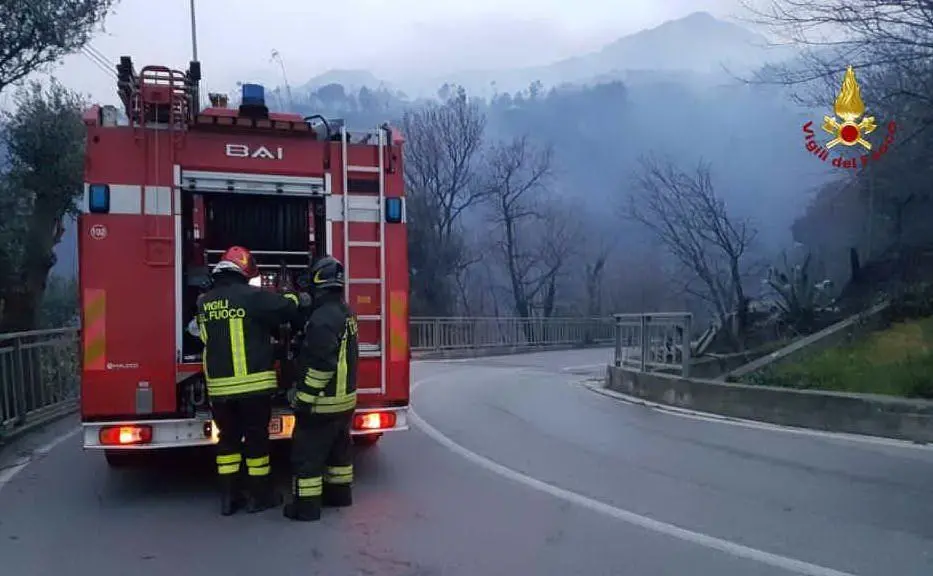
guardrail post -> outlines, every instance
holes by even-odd
[[[440,318],[435,318],[433,322],[432,329],[433,335],[433,351],[440,351]]]
[[[647,371],[647,359],[650,346],[650,340],[648,332],[648,328],[651,317],[646,314],[642,314],[640,320],[640,336],[641,340],[640,345],[640,371],[645,372]]]
[[[623,347],[623,332],[621,318],[619,317],[615,317],[614,322],[614,365],[617,367],[621,367],[622,363]]]
[[[26,386],[25,377],[26,373],[24,359],[23,355],[24,351],[22,338],[15,338],[13,346],[13,380],[11,388],[12,394],[12,406],[14,410],[14,422],[18,425],[22,425],[25,421],[27,411]]]
[[[689,377],[692,354],[691,346],[692,322],[692,314],[686,314],[683,322],[682,333],[682,376],[686,378]]]

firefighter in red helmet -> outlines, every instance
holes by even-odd
[[[234,513],[245,504],[240,497],[238,478],[245,463],[248,512],[258,512],[278,505],[280,501],[273,487],[270,472],[268,427],[271,419],[272,395],[277,388],[272,335],[283,324],[290,323],[297,328],[302,322],[301,308],[311,304],[308,294],[276,293],[251,286],[248,281],[260,274],[253,255],[243,247],[233,246],[226,251],[212,270],[213,287],[198,299],[198,326],[201,339],[204,344],[203,365],[214,420],[220,432],[216,460],[222,495],[221,513],[226,516]]]

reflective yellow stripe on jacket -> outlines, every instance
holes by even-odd
[[[207,374],[206,353],[207,334],[205,330],[201,330],[202,338],[205,343],[205,349],[202,359],[206,377],[209,396],[216,397],[244,394],[277,388],[276,372],[272,370],[253,373],[249,373],[247,361],[245,341],[242,318],[230,318],[229,323],[230,345],[234,376],[219,378],[212,378]]]
[[[356,407],[357,399],[356,390],[347,394],[347,379],[348,375],[347,354],[347,334],[345,330],[340,344],[337,367],[336,371],[322,371],[309,368],[306,373],[304,381],[305,386],[314,390],[318,390],[317,394],[305,393],[300,387],[296,392],[296,400],[311,405],[311,412],[320,414],[340,413],[352,410]],[[336,377],[335,394],[331,396],[326,395],[325,387]]]

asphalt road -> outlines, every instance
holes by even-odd
[[[657,411],[597,394],[579,382],[596,375],[611,353],[603,349],[416,364],[414,403],[418,416],[411,431],[390,436],[358,457],[354,508],[327,512],[319,524],[294,524],[283,519],[277,511],[223,518],[218,515],[209,458],[178,457],[142,470],[110,471],[101,454],[81,452],[77,435],[41,452],[30,452],[29,444],[0,456],[0,575],[147,575],[151,574],[404,575],[625,575],[741,576],[807,574],[818,576],[928,576],[933,573],[933,450],[882,442],[868,442],[736,424]],[[33,441],[33,448],[74,425],[66,421]]]

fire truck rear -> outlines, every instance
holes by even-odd
[[[208,286],[210,269],[228,245],[241,245],[251,249],[259,264],[261,285],[270,290],[294,280],[301,289],[311,262],[327,253],[342,259],[347,271],[346,298],[357,314],[361,356],[358,374],[358,407],[352,429],[356,443],[374,443],[385,431],[406,430],[409,399],[408,284],[406,221],[400,137],[386,125],[361,135],[349,132],[342,121],[268,111],[261,85],[244,84],[239,106],[230,106],[225,95],[210,94],[210,107],[199,109],[200,64],[193,61],[186,72],[150,65],[136,72],[129,57],[122,57],[118,69],[118,92],[125,107],[125,119],[111,106],[95,106],[86,113],[87,137],[85,192],[79,223],[79,254],[83,353],[81,407],[85,448],[104,449],[112,466],[123,463],[142,450],[215,444],[218,432],[211,418],[201,364],[201,343],[189,326],[196,313],[195,299]],[[281,379],[269,435],[274,439],[289,439],[295,424],[284,397],[289,383],[289,334],[279,335]]]

